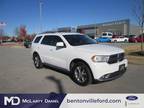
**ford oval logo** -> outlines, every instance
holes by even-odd
[[[137,100],[139,98],[136,96],[127,96],[126,99],[132,101]]]

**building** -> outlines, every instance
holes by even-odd
[[[41,33],[47,33],[60,32],[76,32],[77,31],[76,28],[68,27],[60,27],[62,28],[58,28],[54,30],[51,30],[43,32]]]
[[[63,28],[58,28],[57,31],[60,32],[76,32],[76,29],[71,27],[61,27]]]
[[[101,32],[111,32],[115,35],[127,35],[132,34],[139,35],[140,28],[138,26],[130,24],[130,20],[128,19],[122,19],[124,20],[119,20],[102,23],[95,24],[81,25],[80,25],[75,28],[69,27],[65,27],[59,28],[55,31],[46,31],[49,32],[77,32],[86,34],[93,38],[98,37],[103,33]]]
[[[81,25],[77,27],[77,32],[83,33],[88,35],[92,37],[96,37],[100,35],[101,34],[103,33],[101,32],[111,32],[116,35],[128,35],[130,32],[130,23],[129,19],[123,19],[125,20],[120,20],[108,22],[96,24],[85,25]]]
[[[141,28],[139,26],[131,24],[130,27],[130,34],[140,35],[138,34],[140,34],[140,30]]]

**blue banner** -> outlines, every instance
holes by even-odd
[[[59,107],[66,95],[67,94],[61,94],[52,93],[48,94],[0,94],[0,108],[59,108]]]

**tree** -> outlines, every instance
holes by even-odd
[[[136,17],[136,19],[140,28],[140,34],[142,34],[141,37],[141,52],[144,52],[143,46],[143,42],[144,34],[143,35],[144,31],[144,0],[134,0],[134,6],[133,11]]]
[[[16,28],[14,31],[15,35],[17,36],[19,41],[24,41],[27,37],[27,33],[26,26],[22,25],[21,26]]]
[[[24,40],[25,39],[27,35],[26,26],[22,25],[21,27],[20,25],[19,34],[22,40]]]

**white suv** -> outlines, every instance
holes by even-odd
[[[127,60],[125,57],[124,50],[120,48],[110,46],[106,45],[102,45],[96,44],[95,40],[92,39],[82,34],[76,33],[48,33],[44,34],[40,34],[35,37],[32,43],[32,53],[34,64],[36,68],[42,68],[43,64],[48,64],[51,66],[59,67],[59,68],[67,70],[72,75],[72,79],[78,84],[82,86],[85,86],[89,84],[93,81],[105,81],[114,79],[119,77],[125,72],[128,65]]]

